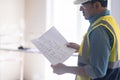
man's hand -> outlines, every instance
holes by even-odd
[[[85,71],[84,67],[72,66],[67,66],[61,63],[55,65],[51,65],[52,69],[53,67],[53,72],[59,75],[66,73],[69,73],[77,75],[81,75],[87,77],[88,77],[87,73]]]
[[[74,52],[78,52],[80,47],[80,45],[72,42],[71,42],[67,44],[67,47],[69,47],[77,50]]]
[[[61,63],[53,65],[50,66],[53,68],[53,72],[59,75],[66,73],[66,70],[67,66]]]

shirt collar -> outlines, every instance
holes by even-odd
[[[93,17],[89,20],[89,21],[91,25],[94,21],[102,16],[110,15],[110,11],[108,10],[106,10],[97,15]]]

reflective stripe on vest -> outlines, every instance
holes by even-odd
[[[120,61],[119,57],[120,55],[118,51],[118,46],[120,45],[117,45],[119,40],[118,39],[116,35],[115,36],[116,32],[115,34],[114,30],[111,25],[107,22],[103,20],[100,21],[100,22],[96,24],[96,26],[93,27],[91,31],[100,26],[104,26],[107,30],[109,30],[112,35],[114,39],[113,45],[111,51],[111,55],[110,55],[108,68],[112,68],[112,69],[120,67],[120,63],[119,59]],[[97,25],[97,24],[98,24],[99,25]],[[116,55],[116,53],[117,53],[117,54]]]
[[[95,21],[92,25],[93,29],[89,30],[91,31],[87,33],[84,38],[85,39],[81,46],[79,50],[79,56],[81,56],[85,53],[84,52],[87,52],[84,54],[88,54],[86,53],[89,52],[90,45],[89,40],[89,36],[90,32],[94,30],[96,28],[100,26],[101,26],[105,27],[109,32],[110,30],[110,32],[112,35],[114,39],[113,45],[111,51],[111,55],[110,56],[108,68],[112,68],[113,69],[119,67],[120,67],[120,60],[119,62],[120,58],[120,30],[117,24],[113,18],[112,16],[104,16],[102,17],[101,17]],[[79,76],[78,77],[77,75],[76,80],[90,80],[90,78],[86,78]],[[86,63],[84,64],[88,63],[89,65],[89,61],[87,60],[85,60]],[[87,42],[85,47],[82,46],[84,46],[84,41],[85,43],[86,42]],[[86,49],[86,51],[82,51],[85,50],[85,49],[82,48],[87,48]],[[87,59],[89,57],[89,53],[88,55]],[[82,62],[84,62],[83,60]]]

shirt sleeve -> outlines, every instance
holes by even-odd
[[[110,53],[110,49],[111,49],[109,37],[105,29],[106,28],[100,27],[97,28],[93,31],[91,32],[89,37],[90,39],[90,54],[89,52],[90,60],[90,64],[86,65],[85,68],[86,71],[89,76],[93,79],[97,78],[104,77],[106,73],[108,65]]]

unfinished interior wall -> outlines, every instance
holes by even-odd
[[[17,48],[21,43],[20,38],[21,34],[21,30],[23,26],[23,23],[22,23],[24,19],[23,20],[24,16],[24,0],[0,0],[0,48],[6,48],[17,49]],[[21,53],[17,52],[8,51],[4,51],[0,50],[0,80],[20,80],[21,74],[21,62],[22,60]]]
[[[25,53],[13,51],[10,49],[18,49],[19,46],[22,45],[26,47],[31,47],[32,44],[31,44],[30,40],[36,37],[41,36],[39,35],[45,31],[45,0],[0,0],[0,48],[5,48],[9,49],[8,51],[0,50],[0,80],[44,80],[45,71],[44,70],[44,59],[42,55],[40,54]],[[6,44],[8,45],[5,45]]]
[[[25,30],[25,37],[24,35],[25,39],[25,43],[27,47],[28,45],[28,47],[32,45],[29,44],[31,44],[30,40],[39,36],[41,36],[39,35],[45,31],[46,21],[45,22],[46,11],[46,0],[25,0],[25,27],[26,25]]]
[[[46,0],[25,0],[25,26],[26,24],[25,31],[25,46],[29,47],[33,45],[31,43],[30,41],[35,38],[39,37],[45,30],[45,23],[46,25],[45,21],[46,11],[45,13],[46,9]],[[44,80],[45,74],[45,63],[44,58],[42,54],[36,54],[38,53],[34,54],[30,53],[31,54],[25,54],[24,59],[24,79],[27,80]]]

